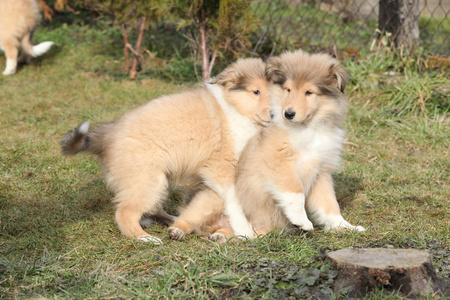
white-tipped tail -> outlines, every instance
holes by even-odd
[[[90,121],[87,121],[83,123],[78,127],[78,131],[79,133],[84,135],[88,133],[89,128],[90,124]]]
[[[31,55],[34,57],[36,57],[42,55],[48,51],[54,43],[55,42],[47,41],[34,46],[33,46]]]

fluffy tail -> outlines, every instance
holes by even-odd
[[[84,151],[93,153],[99,155],[101,155],[104,149],[103,150],[105,132],[107,131],[111,124],[106,124],[99,127],[96,130],[89,132],[90,121],[86,121],[76,128],[68,133],[61,141],[61,147],[63,155],[74,155],[80,152]]]
[[[32,47],[30,55],[34,57],[40,56],[47,52],[51,47],[54,43],[55,42],[47,41],[46,41]]]

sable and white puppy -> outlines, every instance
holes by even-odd
[[[15,74],[18,61],[29,62],[30,58],[39,56],[47,52],[54,43],[49,41],[43,42],[35,46],[32,46],[31,39],[36,28],[39,24],[41,20],[41,10],[36,0],[0,0],[0,48],[5,52],[6,60],[6,66],[3,75],[10,75]]]
[[[151,236],[141,228],[139,222],[144,213],[156,215],[160,214],[163,200],[165,199],[169,182],[176,182],[183,177],[192,176],[200,177],[204,184],[218,195],[224,202],[224,212],[228,216],[232,227],[237,235],[253,237],[253,230],[245,217],[235,194],[234,182],[235,176],[235,166],[239,156],[249,139],[257,133],[259,128],[270,122],[270,97],[265,72],[265,66],[261,59],[251,58],[239,60],[228,67],[209,83],[193,90],[153,100],[145,105],[129,112],[113,123],[101,126],[92,131],[88,131],[89,123],[84,123],[64,137],[61,143],[63,153],[69,155],[84,151],[90,152],[100,156],[107,184],[116,193],[114,201],[117,205],[116,220],[121,231],[124,235],[159,244],[162,240]]]
[[[364,230],[362,226],[354,227],[340,215],[340,209],[335,195],[331,173],[339,166],[341,150],[345,134],[343,127],[348,106],[344,92],[348,76],[338,61],[325,54],[310,54],[299,50],[294,52],[288,52],[268,60],[266,66],[266,73],[270,81],[274,83],[271,91],[273,95],[273,124],[263,129],[249,143],[241,157],[238,165],[236,186],[237,194],[246,215],[256,231],[263,234],[276,228],[284,227],[290,223],[306,231],[312,230],[313,226],[307,215],[318,225],[323,226],[325,230],[346,229]]]
[[[268,59],[266,66],[267,77],[273,84],[271,91],[273,98],[271,111],[274,115],[272,123],[262,129],[255,137],[251,139],[241,155],[237,168],[236,192],[246,216],[258,234],[264,234],[274,229],[280,229],[292,224],[306,231],[313,230],[313,225],[306,214],[306,210],[315,224],[323,226],[325,230],[340,229],[353,229],[361,231],[365,228],[353,226],[342,217],[335,194],[331,175],[339,163],[344,135],[343,126],[347,110],[347,101],[343,92],[347,81],[347,73],[343,70],[338,61],[325,54],[309,54],[300,50]],[[222,200],[212,191],[205,190],[193,199],[191,204],[182,212],[172,227],[173,235],[169,230],[169,236],[180,241],[184,235],[179,232],[187,233],[194,231],[201,234],[210,233],[214,240],[232,236],[233,232],[221,214]]]

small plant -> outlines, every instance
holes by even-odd
[[[141,47],[145,32],[149,26],[153,25],[167,13],[167,6],[161,4],[163,1],[154,0],[150,1],[129,1],[125,0],[117,1],[77,0],[76,4],[109,16],[118,24],[121,26],[124,43],[125,71],[130,74],[130,79],[135,79],[138,67],[138,59],[142,56]],[[131,45],[129,35],[129,28],[135,28],[138,32],[134,47]],[[130,53],[132,53],[133,58],[130,62]]]
[[[191,1],[174,1],[172,11],[173,16],[177,25],[178,29],[190,28],[186,36],[192,53],[195,58],[200,57],[202,68],[202,79],[205,81],[209,79],[217,59],[221,58],[226,60],[235,59],[248,53],[251,47],[250,36],[256,28],[257,20],[256,16],[250,8],[250,1],[232,0],[195,0]]]

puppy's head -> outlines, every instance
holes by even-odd
[[[337,60],[325,54],[309,54],[303,51],[299,50],[298,51],[285,53],[278,57],[269,58],[266,65],[266,75],[269,81],[273,83],[272,90],[278,105],[281,109],[281,116],[286,122],[293,123],[307,124],[313,120],[336,119],[336,121],[341,121],[347,109],[346,98],[344,94],[344,90],[348,79],[348,75]]]
[[[249,58],[238,60],[229,66],[212,80],[211,83],[219,85],[223,89],[225,100],[233,106],[238,112],[252,120],[257,124],[265,126],[271,121],[270,108],[270,104],[269,83],[265,75],[265,65],[261,59],[257,58]]]

